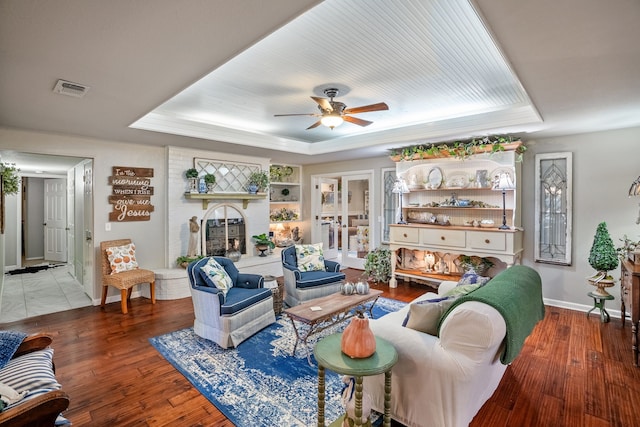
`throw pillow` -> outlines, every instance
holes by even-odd
[[[437,336],[437,326],[440,318],[455,300],[454,296],[436,299],[420,301],[410,304],[409,312],[405,321],[404,326],[433,336]]]
[[[302,271],[320,271],[325,269],[324,259],[323,255],[322,242],[317,244],[301,245],[295,245],[298,267]]]
[[[477,284],[479,287],[484,285],[492,278],[478,275],[475,271],[471,270],[465,273],[464,273],[458,283],[458,286],[468,285],[473,284]]]
[[[460,296],[465,295],[479,288],[481,286],[477,284],[468,284],[466,285],[458,285],[442,295],[442,296],[447,297],[451,296],[456,297]]]
[[[126,245],[106,248],[106,251],[111,268],[111,274],[114,274],[139,268],[135,255],[135,243],[131,243]]]
[[[58,390],[62,387],[57,381],[53,369],[52,359],[53,357],[53,349],[47,348],[26,354],[11,360],[0,372],[0,382],[12,388],[19,393],[26,393],[23,399],[29,399],[53,390]]]
[[[208,286],[216,288],[222,291],[225,296],[230,288],[233,286],[232,280],[224,268],[213,258],[209,258],[206,264],[202,265],[200,269],[201,276]]]

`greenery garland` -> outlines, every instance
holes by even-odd
[[[409,146],[402,148],[390,150],[390,157],[400,156],[400,159],[404,161],[411,161],[417,156],[419,159],[433,157],[452,157],[461,159],[465,159],[476,153],[476,148],[483,146],[491,146],[491,153],[505,151],[504,145],[519,140],[512,137],[513,136],[489,136],[463,141],[455,141],[439,143],[421,144]],[[517,156],[517,161],[522,161],[522,155],[526,150],[526,146],[522,143],[516,150]]]

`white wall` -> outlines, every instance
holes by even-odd
[[[628,190],[631,184],[640,174],[640,155],[639,151],[640,127],[630,129],[527,141],[528,149],[524,156],[523,171],[522,219],[525,230],[524,237],[524,264],[532,266],[541,274],[543,281],[543,295],[548,303],[573,308],[582,308],[593,305],[593,301],[586,294],[595,288],[587,284],[586,277],[594,272],[587,260],[598,223],[605,221],[614,244],[618,246],[624,234],[635,240],[640,240],[640,226],[635,224],[640,198],[628,198]],[[535,154],[568,151],[573,153],[573,257],[572,266],[556,266],[548,264],[534,263],[534,176]],[[620,309],[620,294],[618,285],[608,290],[616,299],[608,303],[608,311],[615,311]],[[616,278],[620,278],[620,269],[613,273]]]
[[[4,231],[5,241],[10,242],[15,242],[21,234],[18,232],[19,222],[17,212],[18,204],[22,193],[20,189],[17,194],[5,196],[5,229]],[[12,245],[4,251],[4,265],[8,268],[15,268],[18,264],[18,253],[16,245]],[[1,271],[3,274],[4,270]]]

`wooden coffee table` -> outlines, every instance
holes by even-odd
[[[371,289],[368,294],[359,294],[345,295],[338,293],[323,297],[314,299],[293,307],[285,309],[284,312],[290,319],[296,335],[296,340],[293,350],[294,356],[298,345],[301,341],[306,349],[308,362],[312,365],[310,357],[311,353],[307,343],[309,337],[326,329],[342,322],[354,316],[352,309],[361,308],[369,313],[372,318],[372,310],[378,298],[383,292],[380,290]]]

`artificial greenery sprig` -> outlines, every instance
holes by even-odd
[[[6,195],[12,195],[18,193],[20,183],[20,179],[18,175],[19,169],[15,167],[15,164],[3,163],[5,164],[0,164],[0,172],[2,179],[2,192]]]

